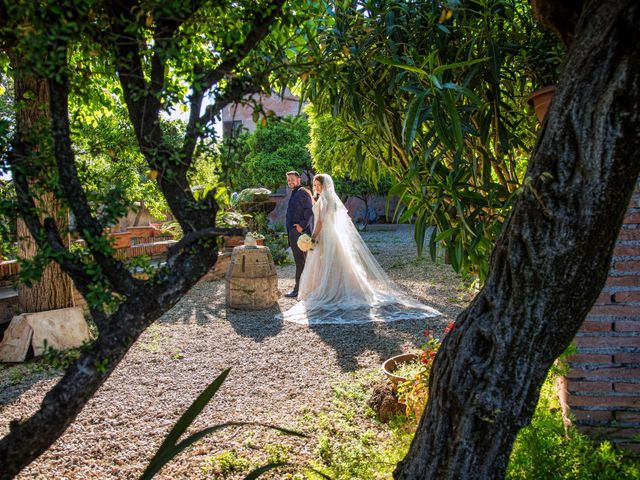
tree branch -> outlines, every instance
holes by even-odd
[[[53,80],[49,81],[50,91],[50,104],[53,144],[61,183],[70,207],[74,214],[80,231],[85,239],[89,249],[97,263],[101,266],[103,274],[117,292],[127,296],[135,294],[143,282],[132,277],[128,271],[122,263],[104,252],[104,248],[97,239],[103,236],[102,225],[93,217],[84,191],[79,180],[70,141],[70,135],[68,109],[68,85],[66,76],[62,71],[59,75],[60,81]],[[66,65],[58,67],[64,69]]]
[[[189,121],[187,125],[182,152],[183,158],[191,158],[199,137],[204,127],[216,117],[226,105],[235,99],[256,92],[248,90],[241,91],[239,86],[235,89],[230,101],[224,104],[216,102],[216,107],[209,109],[201,118],[199,115],[204,93],[220,82],[225,76],[231,75],[233,71],[268,33],[272,25],[282,13],[282,8],[286,0],[274,0],[263,9],[257,9],[247,20],[252,26],[243,44],[236,49],[232,55],[225,59],[212,71],[204,75],[200,81],[194,81],[192,88],[192,94],[190,98],[191,109]]]

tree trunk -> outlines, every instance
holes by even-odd
[[[640,23],[640,3],[631,0],[589,1],[585,3],[563,74],[531,160],[523,189],[493,253],[489,278],[475,300],[458,318],[454,330],[445,338],[431,375],[429,401],[408,454],[395,470],[395,479],[478,479],[503,478],[518,429],[529,423],[548,369],[571,341],[605,283],[615,241],[640,170],[640,35],[636,26]]]
[[[64,273],[58,263],[50,262],[43,270],[41,279],[29,287],[20,282],[18,286],[19,311],[32,313],[74,306],[73,297],[72,282],[69,276]],[[48,117],[49,101],[48,80],[27,75],[17,75],[14,81],[16,103],[21,103],[23,107],[16,110],[16,130],[18,135],[30,136],[43,129],[43,121]],[[66,233],[68,225],[68,211],[64,209],[52,193],[44,191],[36,202],[37,206],[42,209],[41,218],[48,216],[55,220],[63,237],[68,245],[70,236]],[[19,257],[27,259],[32,258],[36,252],[35,242],[23,221],[18,218],[17,231]],[[18,72],[18,60],[14,55],[10,55],[14,69]],[[55,168],[53,162],[51,168]]]

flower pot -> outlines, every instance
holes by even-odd
[[[535,91],[527,98],[527,103],[533,106],[537,117],[539,122],[542,123],[547,111],[555,90],[555,85],[551,85]]]
[[[383,372],[393,385],[396,385],[407,380],[405,377],[400,376],[393,373],[402,363],[410,363],[418,359],[418,355],[414,353],[405,353],[392,357],[388,359],[382,364],[382,368]]]

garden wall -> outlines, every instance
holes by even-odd
[[[640,190],[637,186],[629,207],[614,252],[607,282],[598,299],[576,337],[577,353],[569,358],[570,371],[566,383],[568,404],[575,418],[575,422],[579,429],[596,439],[607,438],[618,446],[640,453],[640,205]]]

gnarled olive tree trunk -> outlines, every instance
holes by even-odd
[[[430,399],[408,454],[395,471],[395,479],[478,479],[503,478],[516,433],[531,420],[547,370],[571,341],[605,283],[614,244],[640,169],[640,35],[636,26],[640,23],[640,4],[635,0],[585,1],[561,81],[529,165],[525,185],[492,255],[490,277],[476,299],[459,317],[453,331],[446,338],[434,365],[430,383]]]

